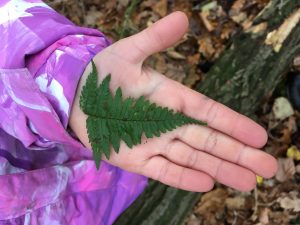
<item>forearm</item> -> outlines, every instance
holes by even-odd
[[[5,0],[0,3],[0,114],[0,183],[4,184],[0,191],[0,220],[5,223],[14,224],[24,220],[39,221],[41,217],[46,221],[55,221],[64,223],[66,219],[73,224],[81,224],[83,220],[88,223],[92,221],[96,223],[112,224],[115,218],[138,196],[146,185],[146,181],[144,177],[129,173],[103,162],[100,172],[95,168],[90,151],[68,133],[70,113],[79,80],[88,63],[99,52],[110,44],[101,32],[91,29],[78,27],[40,1]],[[78,213],[74,217],[74,208]]]

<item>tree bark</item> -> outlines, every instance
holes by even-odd
[[[196,90],[244,114],[249,115],[253,114],[263,99],[269,96],[280,81],[289,69],[294,57],[300,54],[300,0],[273,0],[254,21],[253,26],[249,29],[238,34],[233,38],[231,44],[220,57],[206,76],[206,79],[197,85]],[[186,192],[163,185],[151,180],[149,185],[142,195],[120,216],[114,225],[180,225],[186,216],[200,197],[199,193]],[[266,28],[261,31],[261,27]]]
[[[205,80],[197,85],[196,89],[200,92],[244,114],[249,115],[253,114],[263,99],[269,96],[280,81],[289,69],[294,57],[300,53],[300,1],[290,0],[273,0],[271,5],[267,6],[259,16],[254,21],[253,28],[264,23],[268,26],[263,32],[255,33],[250,31],[241,33],[234,37],[230,46],[217,61],[207,75]],[[290,32],[287,28],[294,27]]]

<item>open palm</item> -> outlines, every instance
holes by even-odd
[[[194,118],[207,122],[208,126],[187,125],[165,134],[158,138],[147,139],[143,137],[142,143],[130,149],[122,142],[119,154],[112,153],[109,163],[126,170],[144,175],[171,186],[185,190],[202,192],[210,190],[213,186],[215,180],[221,183],[239,190],[248,191],[256,186],[256,174],[268,178],[274,175],[277,169],[276,160],[271,156],[257,149],[261,147],[266,143],[267,137],[265,130],[248,118],[211,99],[180,84],[149,68],[142,67],[144,60],[152,54],[165,49],[173,44],[183,36],[188,26],[188,20],[182,12],[176,12],[159,21],[149,28],[133,36],[119,41],[102,51],[94,58],[101,81],[107,74],[112,73],[111,88],[114,92],[118,86],[122,87],[124,96],[138,97],[142,95],[161,106],[166,106]],[[91,69],[90,65],[86,70],[79,85],[70,120],[70,125],[84,145],[91,148],[89,143],[85,126],[86,115],[79,109],[79,95],[86,78]]]

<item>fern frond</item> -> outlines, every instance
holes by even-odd
[[[80,106],[84,113],[88,115],[86,123],[89,141],[92,147],[93,155],[97,168],[99,168],[102,155],[103,153],[108,160],[110,157],[110,150],[111,146],[118,154],[121,140],[123,140],[129,148],[141,143],[141,138],[144,133],[147,138],[160,137],[161,133],[165,133],[185,124],[190,124],[207,125],[205,123],[169,109],[165,107],[158,106],[146,99],[142,96],[137,99],[131,98],[122,99],[122,91],[120,86],[113,97],[109,89],[111,75],[106,76],[99,86],[97,84],[98,77],[96,67],[92,60],[93,70],[89,75],[81,93],[80,100]]]

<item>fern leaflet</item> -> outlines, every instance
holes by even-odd
[[[121,140],[130,148],[141,143],[142,134],[144,133],[147,138],[160,137],[161,133],[165,133],[185,124],[192,124],[205,125],[207,124],[165,107],[158,106],[146,99],[142,96],[137,99],[131,98],[122,99],[122,91],[120,86],[113,97],[109,89],[111,74],[107,75],[99,86],[97,84],[98,77],[96,67],[92,60],[92,72],[90,73],[82,90],[80,98],[80,106],[83,112],[88,115],[86,123],[89,141],[92,147],[94,159],[96,163],[96,167],[99,168],[102,155],[103,153],[108,160],[110,157],[110,150],[111,146],[118,154]]]

